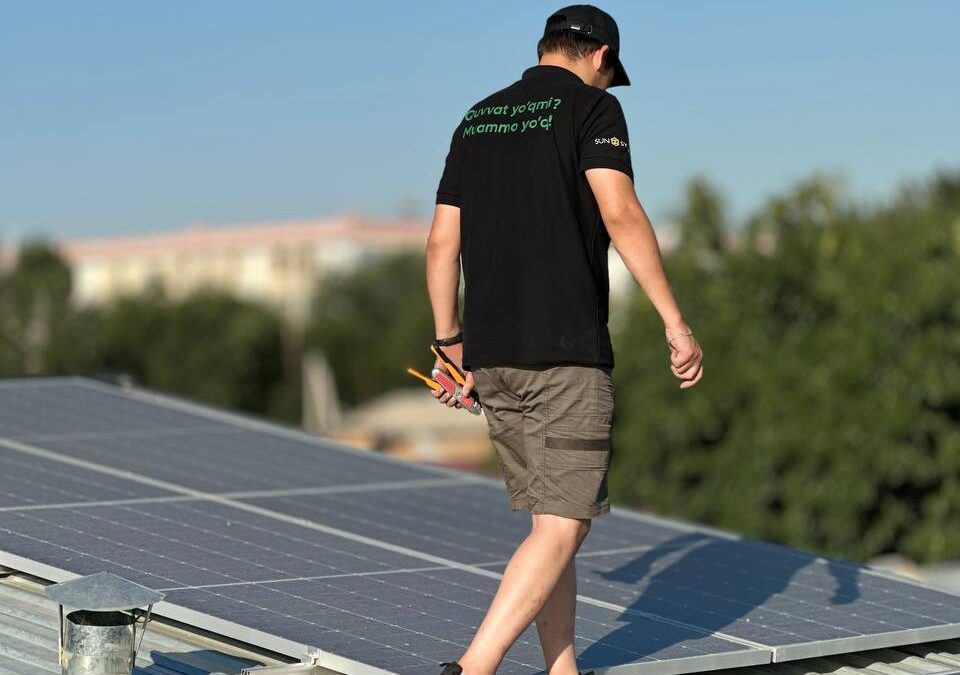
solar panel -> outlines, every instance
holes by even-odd
[[[508,558],[529,530],[529,515],[510,511],[502,482],[435,467],[417,465],[325,442],[293,429],[140,390],[123,390],[80,378],[40,378],[0,382],[0,563],[55,580],[106,570],[168,594],[159,613],[299,658],[307,648],[320,650],[322,665],[353,674],[435,672],[439,661],[455,658],[465,649],[492,598]],[[614,507],[613,513],[597,520],[578,556],[577,649],[581,666],[668,675],[960,636],[960,615],[955,596],[889,577],[860,566]],[[542,657],[533,625],[520,637],[498,673],[542,672]]]
[[[231,615],[246,607],[257,608],[246,616],[253,626],[272,630],[281,622],[286,635],[309,643],[321,635],[327,649],[397,672],[421,673],[438,671],[437,662],[449,659],[469,642],[496,590],[497,580],[456,569],[439,569],[360,577],[345,576],[210,589],[206,608],[219,614]],[[757,663],[766,661],[759,652],[704,633],[637,616],[620,621],[618,612],[580,602],[578,609],[578,648],[585,651],[593,644],[592,664],[582,659],[584,666],[639,662],[651,665],[677,659],[721,660],[733,656]],[[535,629],[531,626],[519,639],[498,672],[515,674],[536,672],[544,667]],[[173,601],[191,605],[196,599],[191,592],[181,599],[174,590]],[[276,615],[279,608],[287,615],[284,619]],[[603,639],[619,631],[618,639]]]
[[[173,410],[159,406],[149,406],[134,398],[115,395],[110,388],[82,378],[50,378],[9,379],[0,384],[0,437],[18,439],[71,436],[93,434],[119,435],[131,431],[150,431],[160,433],[173,429],[221,427],[209,417],[191,413],[186,410]]]
[[[436,485],[427,489],[414,491],[396,490],[379,492],[374,499],[364,493],[298,495],[294,496],[272,495],[237,498],[242,501],[303,518],[325,522],[394,543],[417,542],[421,546],[429,547],[458,562],[480,564],[508,559],[517,545],[529,532],[530,516],[526,511],[510,512],[506,492],[488,483],[478,484]],[[581,555],[594,551],[639,550],[664,543],[677,536],[677,530],[651,523],[606,517],[598,520],[580,551]],[[390,513],[390,519],[383,519],[382,513]]]
[[[245,626],[306,645],[321,644],[324,649],[395,672],[422,672],[467,645],[496,589],[495,575],[485,576],[286,523],[211,501],[188,499],[175,503],[150,501],[134,504],[7,512],[0,522],[4,544],[21,556],[54,567],[69,559],[71,571],[82,575],[106,570],[166,593],[168,602],[219,617],[243,617]],[[601,639],[602,647],[593,646],[593,658],[603,663],[637,661],[651,665],[665,660],[690,659],[721,663],[766,662],[763,652],[711,636],[700,630],[671,625],[638,615],[620,620],[621,611],[580,603],[578,639],[583,649]],[[504,673],[530,673],[540,657],[534,627],[529,628],[500,669]],[[624,643],[601,638],[615,632]]]
[[[228,427],[204,431],[179,431],[175,433],[146,432],[111,438],[90,438],[44,439],[33,443],[47,449],[170,482],[193,489],[211,492],[229,492],[308,487],[339,486],[371,482],[370,460],[352,453],[334,452],[320,453],[316,444],[280,437],[259,431]],[[388,482],[425,478],[425,472],[412,465],[392,463],[376,466],[377,482]]]
[[[0,453],[0,510],[19,509],[60,502],[87,502],[105,500],[151,497],[174,494],[165,490],[139,485],[126,480],[104,475],[95,471],[69,468],[57,461],[25,456],[19,453]]]
[[[708,629],[718,634],[758,643],[773,650],[777,661],[818,655],[827,645],[836,650],[847,644],[847,651],[866,649],[872,639],[916,630],[918,638],[928,629],[933,637],[944,624],[960,624],[960,604],[954,596],[878,576],[856,565],[821,559],[782,547],[758,547],[749,542],[724,540],[687,533],[670,542],[670,550],[655,548],[643,553],[585,556],[578,561],[579,593],[595,598],[621,603],[633,609]]]

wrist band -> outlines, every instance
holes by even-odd
[[[669,344],[670,342],[671,344],[672,340],[678,338],[678,337],[689,336],[693,335],[693,331],[691,329],[690,331],[677,334],[667,340]]]
[[[449,346],[463,342],[463,332],[461,331],[455,335],[447,338],[438,338],[434,340],[433,344],[436,346]]]

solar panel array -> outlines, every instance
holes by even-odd
[[[459,657],[482,619],[511,553],[529,530],[529,515],[511,511],[502,482],[335,445],[292,429],[141,390],[125,390],[82,378],[30,378],[0,382],[0,563],[56,581],[106,570],[167,594],[157,612],[297,658],[318,649],[323,665],[348,673],[418,675],[439,671],[438,662]],[[577,651],[582,669],[607,669],[612,673],[681,673],[762,663],[960,636],[960,606],[957,597],[859,566],[614,507],[610,514],[597,519],[578,557]],[[510,675],[543,672],[543,661],[534,626],[523,633],[498,672]]]

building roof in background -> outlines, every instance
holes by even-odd
[[[347,214],[329,218],[297,219],[231,224],[192,223],[176,230],[113,236],[58,239],[53,243],[70,264],[148,254],[190,252],[228,248],[261,247],[279,244],[301,244],[325,241],[347,241],[373,248],[387,248],[425,245],[430,223],[426,219],[404,218],[375,218],[352,214]],[[0,269],[11,269],[16,263],[18,247],[0,242]]]
[[[59,240],[58,248],[72,260],[106,257],[145,252],[193,250],[211,247],[263,245],[337,239],[348,239],[360,243],[383,244],[401,244],[424,241],[430,225],[427,219],[399,218],[375,218],[352,214],[327,218],[297,219],[228,224],[216,224],[199,221],[174,230],[113,236],[72,238]],[[657,237],[662,252],[669,252],[679,244],[679,229],[671,223],[656,225]],[[1,247],[0,258],[11,263],[16,252],[16,247]]]
[[[191,252],[207,249],[220,249],[231,246],[241,247],[304,243],[328,240],[349,240],[373,245],[380,244],[388,246],[421,242],[425,245],[429,221],[416,219],[371,218],[354,215],[345,215],[327,219],[316,219],[269,221],[244,224],[218,225],[202,223],[192,224],[175,231],[99,238],[68,239],[61,242],[57,247],[71,261],[124,256],[132,254],[187,251]]]

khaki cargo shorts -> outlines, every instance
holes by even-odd
[[[534,514],[552,514],[573,518],[593,518],[607,513],[610,508],[607,479],[612,450],[610,434],[613,416],[614,390],[611,369],[606,367],[565,365],[548,367],[518,367],[496,366],[473,369],[476,389],[480,396],[489,428],[490,436],[502,468],[512,510],[528,510]]]

